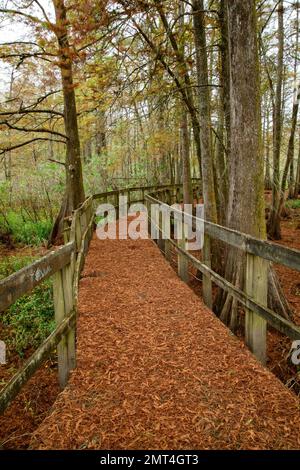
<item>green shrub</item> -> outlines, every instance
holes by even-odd
[[[0,280],[3,279],[33,262],[35,258],[31,256],[21,256],[23,257],[15,256],[9,256],[11,257],[6,257],[0,260]]]
[[[50,220],[42,219],[35,222],[35,221],[24,219],[21,214],[11,211],[4,217],[6,218],[0,216],[0,232],[9,234],[12,238],[14,242],[23,244],[28,245],[39,245],[49,238],[52,226],[52,221]]]
[[[287,206],[293,209],[295,209],[300,208],[300,199],[296,199],[292,200],[288,200],[286,203]]]
[[[10,333],[7,342],[10,351],[16,351],[21,357],[30,348],[36,349],[49,335],[55,326],[52,287],[52,282],[50,278],[36,287],[33,292],[18,299],[11,307],[1,314],[1,321],[3,325],[8,327]],[[11,257],[0,263],[0,278],[4,277],[32,262],[33,258],[27,257],[23,258]]]

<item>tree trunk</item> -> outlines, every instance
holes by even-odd
[[[200,132],[201,155],[202,182],[204,205],[205,203],[205,215],[206,219],[217,224],[217,211],[215,191],[213,165],[211,129],[210,96],[208,82],[208,72],[207,59],[206,40],[204,19],[204,9],[203,0],[193,0],[193,9],[194,31],[196,54],[197,74],[198,88],[199,110]]]
[[[60,68],[61,72],[64,104],[64,114],[65,132],[67,137],[66,150],[66,190],[63,202],[58,216],[54,224],[50,238],[50,244],[58,240],[62,233],[64,217],[69,216],[85,199],[83,183],[82,168],[80,154],[80,145],[77,118],[76,103],[73,79],[72,62],[72,52],[69,45],[67,23],[66,10],[64,0],[53,0],[56,18],[56,34],[59,47]]]
[[[267,109],[266,126],[265,138],[266,136],[266,155],[265,176],[265,189],[270,190],[272,187],[271,178],[270,157],[270,110],[268,105]]]
[[[219,3],[219,12],[220,32],[221,36],[220,40],[219,59],[219,82],[218,113],[218,128],[216,146],[216,179],[218,202],[218,220],[221,225],[226,225],[226,218],[228,199],[228,180],[227,161],[229,157],[230,141],[230,85],[228,47],[228,24],[226,12],[226,8],[227,0],[221,0]]]
[[[227,218],[227,223],[229,227],[261,239],[266,238],[265,219],[263,160],[261,149],[260,99],[260,86],[259,79],[255,0],[238,0],[228,3],[230,70],[231,81],[230,85],[231,147],[229,154],[229,194]],[[237,287],[243,288],[244,282],[245,256],[235,248],[227,250],[225,277]],[[223,294],[222,299],[220,316],[223,321],[235,329],[237,322],[237,305],[229,295]]]
[[[191,176],[190,159],[190,138],[188,118],[188,113],[185,104],[181,98],[179,103],[180,109],[180,151],[182,166],[183,194],[183,200],[184,204],[193,204],[193,192]],[[181,34],[184,28],[184,20],[185,6],[183,2],[179,1],[178,8],[179,21],[178,22],[178,33]],[[185,57],[185,45],[183,41],[179,46],[180,53],[183,58]],[[180,75],[180,67],[178,67],[178,72]]]
[[[100,156],[102,152],[106,150],[107,143],[106,140],[105,118],[105,112],[101,110],[97,110],[97,118],[96,123],[97,127],[96,132],[96,153],[99,157]]]
[[[285,165],[282,178],[280,199],[277,217],[279,225],[280,223],[281,216],[285,201],[286,185],[288,176],[288,172],[292,161],[294,157],[294,148],[295,134],[297,122],[297,118],[299,105],[300,95],[300,81],[294,91],[294,100],[292,112],[292,119],[291,128],[288,146],[286,162]]]
[[[300,186],[300,133],[299,136],[299,145],[298,154],[297,169],[295,181],[294,196],[295,199],[297,199],[299,194]]]
[[[283,62],[284,42],[283,9],[283,0],[280,0],[278,7],[278,48],[277,71],[277,81],[276,88],[275,105],[273,115],[273,177],[272,200],[272,205],[270,215],[268,222],[268,233],[271,239],[280,239],[281,237],[279,212],[280,198],[280,157],[282,128],[282,95],[283,73]]]
[[[181,115],[180,134],[180,150],[182,165],[183,187],[183,200],[184,204],[193,204],[193,195],[191,175],[190,164],[190,145],[188,123],[188,117],[186,109],[183,103]]]

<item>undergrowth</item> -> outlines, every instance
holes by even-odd
[[[20,243],[26,245],[39,245],[48,239],[51,231],[52,221],[48,219],[42,218],[38,220],[32,220],[15,212],[11,211],[4,215],[0,215],[0,234],[3,236],[9,236],[14,243]]]
[[[49,335],[55,326],[52,287],[52,281],[49,279],[39,285],[28,295],[24,295],[19,299],[8,309],[0,314],[0,319],[5,331],[9,332],[4,339],[7,345],[9,353],[17,352],[22,358],[28,349],[36,349]],[[0,261],[0,280],[34,261],[33,257],[9,257]]]
[[[291,200],[288,200],[286,203],[287,206],[293,209],[297,209],[300,208],[300,199],[295,199]]]

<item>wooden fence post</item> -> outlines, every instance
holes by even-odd
[[[171,243],[169,239],[170,239],[171,235],[170,214],[171,213],[166,212],[165,214],[162,214],[162,232],[164,237],[164,251],[166,260],[169,262],[171,261]]]
[[[165,218],[163,213],[159,206],[158,206],[157,210],[158,216],[157,214],[158,228],[158,246],[161,251],[165,254],[165,241],[163,232],[164,228],[164,220]]]
[[[159,230],[160,225],[160,221],[159,206],[158,208],[156,204],[154,206],[154,218],[152,222],[153,226],[153,231],[154,239],[155,243],[159,246],[160,233]]]
[[[93,205],[93,201],[91,198],[91,202],[89,206],[87,211],[88,217],[88,221],[89,223],[92,217],[94,220],[94,212]],[[93,234],[93,224],[92,224],[89,230],[88,237],[88,246],[92,238]]]
[[[116,216],[116,220],[120,219],[119,218],[119,192],[117,192],[114,196],[114,204]]]
[[[203,299],[205,304],[208,308],[212,309],[212,282],[210,277],[203,275],[202,280],[202,289]],[[204,232],[204,242],[202,251],[202,255],[203,263],[210,268],[211,268],[211,246],[210,237],[206,234]]]
[[[257,256],[247,253],[246,258],[246,274],[245,285],[246,293],[256,301],[265,306],[267,306],[268,283],[268,276],[269,262]],[[245,335],[246,343],[249,348],[261,363],[266,364],[266,344],[267,322],[262,317],[247,309],[246,311],[245,326]]]
[[[181,249],[186,250],[187,250],[187,245],[186,238],[187,228],[184,222],[183,215],[184,214],[180,215],[176,220],[178,227],[177,232],[179,236],[178,245]],[[178,274],[181,279],[186,283],[188,283],[189,279],[188,268],[188,258],[179,252],[178,255]]]
[[[74,272],[73,266],[75,264],[72,262],[53,275],[53,292],[54,300],[55,318],[57,326],[68,316],[74,308],[73,276]],[[76,343],[75,345],[76,326],[73,327],[66,336],[65,335],[57,346],[59,383],[62,390],[66,386],[69,376],[70,370],[74,369],[76,365]]]

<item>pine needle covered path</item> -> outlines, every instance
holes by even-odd
[[[50,413],[32,437],[31,448],[48,449],[287,449],[300,447],[300,421],[299,402],[272,373],[260,365],[247,349],[204,305],[194,292],[180,280],[151,240],[98,240],[95,235],[92,241],[80,284],[79,315],[77,333],[77,367],[64,391],[59,395]]]

